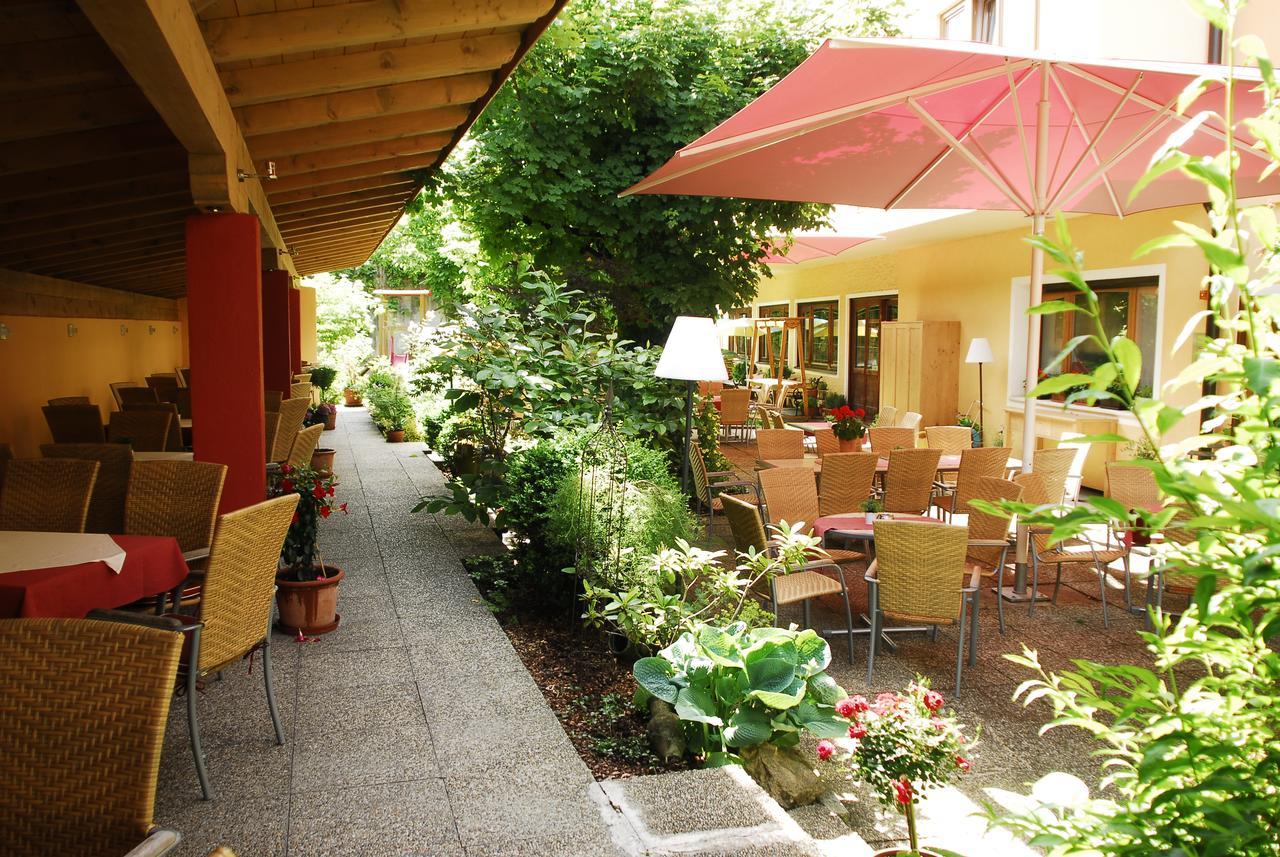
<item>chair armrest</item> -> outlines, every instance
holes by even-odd
[[[878,583],[878,560],[873,560],[870,564],[864,576],[864,580],[870,583]]]
[[[981,570],[976,566],[971,569],[968,585],[962,588],[962,592],[977,592],[981,584]]]
[[[742,480],[735,480],[731,481],[715,482],[707,484],[710,489],[718,489],[730,487],[747,487],[754,488],[756,484],[752,481]]]
[[[729,470],[731,471],[708,471],[706,475],[709,479],[715,477],[726,477],[735,475],[735,471]]]
[[[967,544],[971,547],[1007,547],[1012,544],[1012,540],[974,539],[970,539]]]
[[[183,553],[183,558],[188,564],[202,560],[207,560],[210,554],[210,547],[204,547],[188,551]]]
[[[96,609],[87,614],[86,618],[94,620],[138,625],[168,631],[183,632],[203,627],[203,623],[186,624],[176,618],[124,610],[116,610]]]
[[[182,839],[181,834],[174,830],[161,828],[152,830],[145,841],[140,843],[128,852],[124,857],[158,857],[171,851]]]

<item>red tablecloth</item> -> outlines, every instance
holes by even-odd
[[[813,527],[814,534],[820,537],[830,530],[835,530],[864,534],[868,537],[872,536],[873,524],[866,524],[865,513],[818,517],[814,522]],[[933,517],[894,514],[893,521],[902,521],[936,523],[944,523]]]
[[[139,599],[171,590],[187,577],[188,569],[176,540],[172,537],[126,536],[111,536],[126,553],[124,564],[118,575],[101,561],[75,565],[0,574],[0,618],[39,617],[82,618],[93,609],[122,607]]]

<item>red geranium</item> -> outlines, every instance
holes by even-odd
[[[854,410],[847,405],[843,405],[829,411],[826,419],[831,423],[833,431],[838,438],[844,440],[852,440],[863,437],[866,430],[863,420],[866,412],[860,408]]]

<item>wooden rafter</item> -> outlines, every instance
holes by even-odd
[[[0,142],[44,137],[50,135],[141,122],[155,117],[155,110],[137,88],[131,84],[104,89],[83,90],[44,97],[36,97],[0,102]]]
[[[157,121],[128,125],[115,126],[0,143],[0,175],[11,175],[92,163],[115,158],[128,153],[145,153],[181,152],[181,149],[162,123]]]
[[[337,216],[330,214],[288,222],[282,225],[282,232],[289,240],[304,234],[311,234],[335,231],[361,227],[368,224],[382,224],[398,219],[403,203],[395,202],[377,208],[355,211]]]
[[[293,190],[283,190],[279,188],[271,188],[270,198],[273,205],[330,198],[356,192],[397,187],[407,188],[418,185],[411,177],[402,175],[378,175],[344,181],[340,181]]]
[[[286,204],[274,204],[273,209],[279,219],[284,220],[304,214],[327,212],[331,213],[378,204],[388,201],[397,200],[404,203],[417,191],[414,184],[406,187],[397,187],[389,190],[377,189],[315,200],[308,200]]]
[[[0,224],[17,223],[33,218],[52,215],[101,212],[106,209],[132,208],[136,211],[149,200],[171,197],[185,192],[185,171],[179,170],[168,173],[128,180],[120,184],[101,189],[98,193],[90,194],[65,189],[38,199],[21,199],[0,204]],[[189,192],[186,199],[190,206]]]
[[[225,71],[221,75],[222,83],[234,107],[310,96],[500,68],[512,58],[520,45],[520,34],[504,33],[489,36],[448,39],[428,44],[414,45],[380,51],[371,51]]]
[[[179,149],[170,148],[159,152],[132,153],[105,160],[9,176],[4,182],[4,199],[10,201],[39,198],[61,193],[101,192],[110,187],[156,176],[171,176],[184,174],[187,161],[186,153]]]
[[[256,159],[278,159],[292,155],[339,147],[391,140],[412,136],[419,136],[453,130],[467,120],[467,109],[460,107],[446,107],[423,111],[333,124],[321,129],[310,129],[248,138],[247,142]],[[438,148],[449,143],[450,135],[440,135]]]
[[[340,210],[326,209],[321,210],[296,212],[287,217],[281,217],[282,230],[299,224],[323,222],[327,219],[337,220],[351,215],[372,213],[377,211],[388,212],[403,208],[406,203],[406,195],[399,195],[351,205]]]
[[[386,175],[403,175],[411,171],[421,170],[433,165],[437,157],[430,155],[415,155],[377,160],[343,167],[320,170],[283,177],[272,183],[274,191],[280,193],[292,190],[322,186],[351,179],[368,178]]]
[[[366,0],[360,2],[212,20],[204,23],[203,27],[210,52],[216,62],[223,63],[398,40],[455,34],[496,27],[523,26],[543,16],[552,6],[551,0],[389,0]]]

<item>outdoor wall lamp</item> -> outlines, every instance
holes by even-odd
[[[237,177],[239,181],[243,182],[250,178],[264,179],[269,181],[273,181],[277,179],[276,163],[268,160],[266,173],[262,174],[249,172],[243,169],[237,169]]]
[[[681,478],[681,486],[687,490],[690,453],[692,408],[693,395],[697,381],[728,381],[724,358],[721,351],[715,323],[711,318],[680,316],[676,318],[655,371],[655,377],[686,381],[685,412],[685,428]]]

